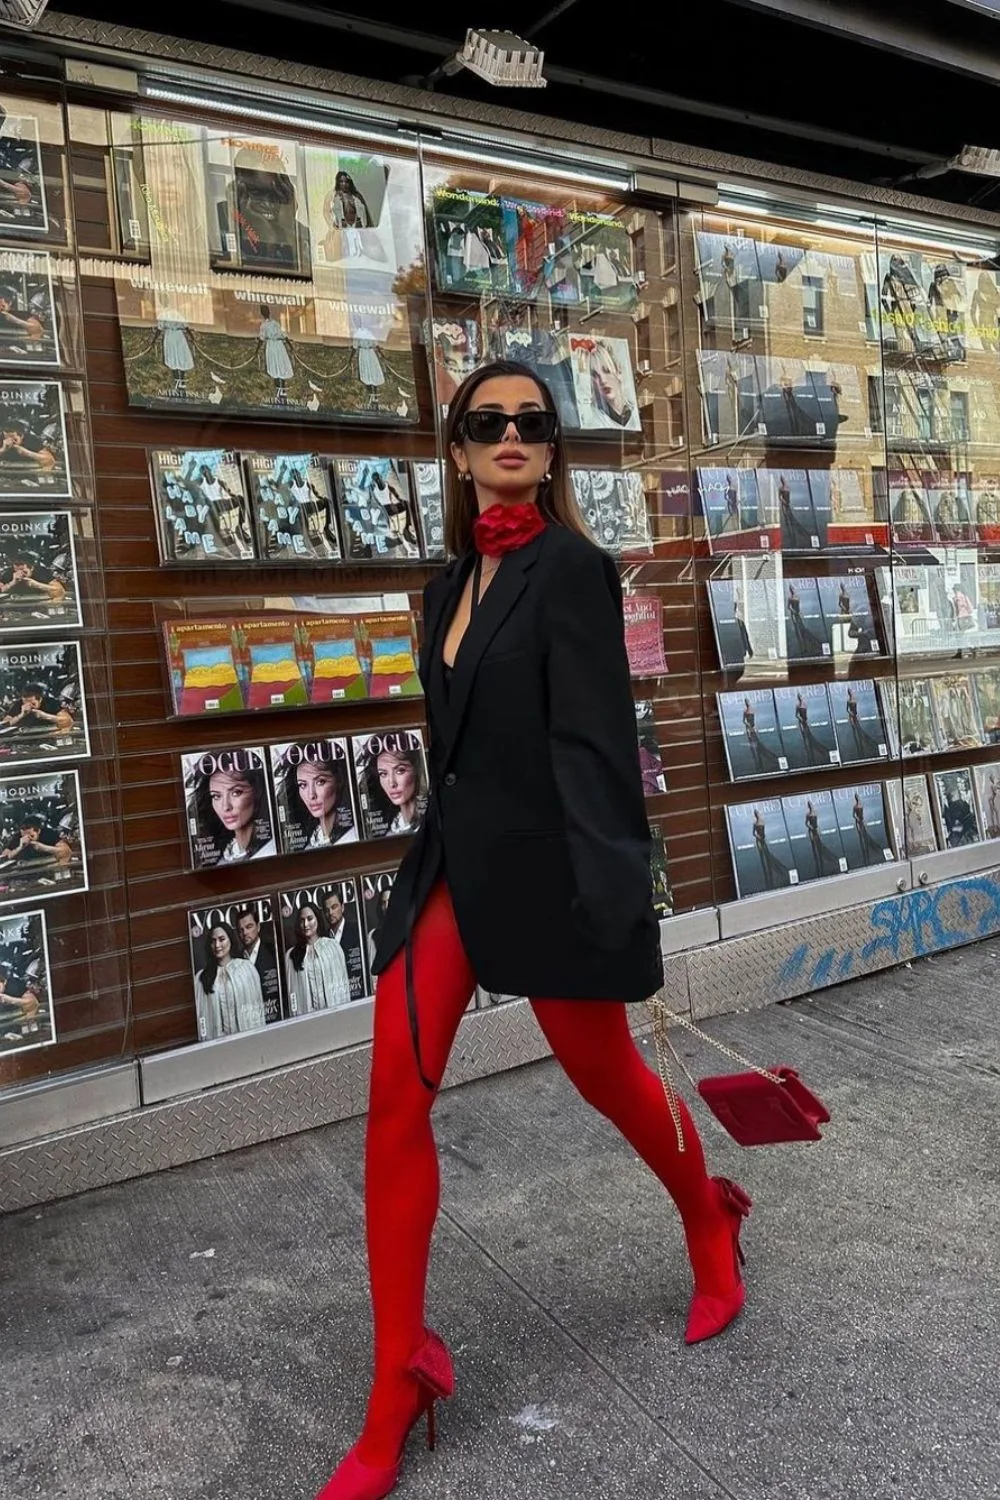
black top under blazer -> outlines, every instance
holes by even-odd
[[[451,563],[425,590],[421,669],[430,726],[430,800],[424,824],[401,865],[378,940],[373,972],[380,973],[405,944],[408,929],[439,877],[445,874],[461,938],[480,985],[492,992],[539,997],[639,1001],[651,996],[663,982],[658,920],[652,904],[651,843],[639,765],[636,723],[624,637],[621,585],[615,563],[586,538],[553,524],[527,545],[503,556],[459,646],[449,684],[445,683],[442,644],[476,557],[471,553]]]

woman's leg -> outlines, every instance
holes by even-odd
[[[419,1077],[407,1010],[404,955],[401,951],[378,979],[375,1004],[374,1045],[366,1145],[365,1180],[367,1239],[374,1323],[375,1377],[358,1453],[362,1463],[379,1468],[396,1462],[404,1433],[417,1410],[418,1390],[405,1368],[424,1339],[424,1297],[431,1239],[439,1201],[439,1170],[430,1114],[435,1097]],[[423,1071],[432,1082],[440,1083],[460,1020],[476,984],[461,942],[447,887],[441,880],[434,888],[417,921],[413,936],[413,969]]]
[[[732,1291],[736,1282],[730,1222],[707,1170],[700,1139],[693,1121],[683,1101],[679,1099],[685,1151],[679,1152],[676,1131],[659,1075],[647,1066],[632,1036],[624,1003],[616,1002],[540,999],[531,1001],[536,1018],[559,1063],[584,1099],[613,1122],[670,1193],[681,1215],[697,1291],[723,1297]]]

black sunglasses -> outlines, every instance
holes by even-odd
[[[555,437],[559,419],[555,413],[545,410],[525,410],[514,414],[487,408],[467,411],[462,420],[462,431],[466,440],[482,444],[495,444],[501,442],[509,424],[513,422],[519,440],[528,445],[548,443]]]

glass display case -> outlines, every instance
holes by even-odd
[[[568,442],[573,490],[587,528],[620,565],[639,757],[655,851],[651,878],[667,951],[885,897],[915,870],[958,872],[1000,863],[1000,796],[1000,256],[986,235],[734,187],[693,208],[673,182],[637,191],[631,162],[597,164],[540,142],[460,145],[415,123],[402,129],[316,99],[303,114],[227,94],[146,86],[125,98],[61,84],[56,65],[0,95],[0,684],[0,1088],[73,1068],[296,1027],[318,1013],[364,1017],[374,944],[399,861],[427,808],[426,734],[419,678],[421,587],[445,561],[441,458],[448,407],[464,376],[488,359],[527,363],[553,390]]]

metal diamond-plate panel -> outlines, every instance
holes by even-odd
[[[60,51],[73,51],[73,45],[138,60],[150,58],[163,59],[223,73],[341,96],[356,105],[360,101],[457,122],[534,135],[554,146],[585,145],[604,152],[650,158],[721,178],[745,177],[815,193],[871,202],[881,207],[935,215],[996,228],[1000,225],[1000,215],[967,205],[947,204],[883,186],[866,185],[720,152],[694,148],[679,143],[614,133],[541,115],[461,100],[294,63],[283,63],[223,47],[187,42],[146,31],[90,21],[49,11],[33,34],[63,44]]]
[[[911,892],[702,949],[688,955],[692,1015],[702,1017],[761,1006],[1000,933],[1000,874],[994,871]]]

